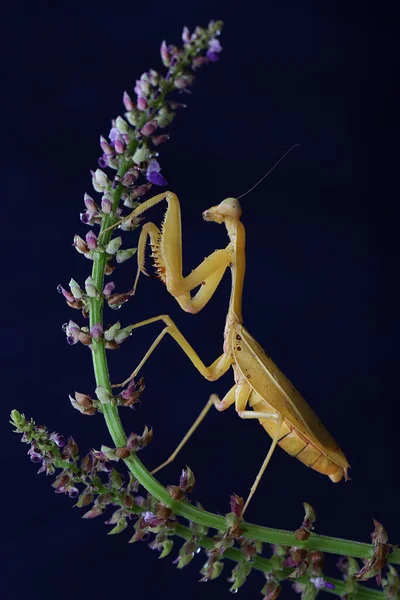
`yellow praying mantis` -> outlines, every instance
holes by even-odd
[[[238,199],[229,198],[203,212],[203,220],[225,225],[229,239],[227,246],[212,253],[185,278],[182,273],[182,245],[180,205],[177,196],[169,191],[157,195],[144,202],[129,215],[111,227],[115,227],[124,220],[138,217],[160,202],[167,201],[167,210],[160,230],[153,222],[146,223],[142,228],[138,244],[138,270],[134,287],[135,291],[140,273],[147,274],[144,264],[147,237],[150,241],[156,274],[185,312],[197,313],[206,305],[214,293],[226,269],[230,267],[232,277],[231,292],[224,332],[223,353],[207,367],[168,315],[159,315],[134,324],[134,329],[159,321],[163,322],[165,326],[128,379],[115,387],[123,386],[136,376],[165,335],[169,334],[179,345],[199,372],[209,381],[216,381],[232,367],[235,383],[221,401],[215,393],[211,395],[208,403],[171,456],[152,472],[157,472],[173,460],[213,405],[222,412],[234,404],[238,415],[243,419],[257,419],[272,439],[271,446],[252,486],[242,512],[242,517],[255,491],[277,445],[312,469],[326,475],[335,483],[347,478],[349,465],[343,452],[308,404],[292,384],[242,324],[242,294],[245,271],[245,229],[240,219],[242,212]],[[198,287],[198,291],[192,297],[191,292]]]

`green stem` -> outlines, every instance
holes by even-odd
[[[383,600],[384,596],[383,592],[366,588],[360,585],[357,587],[357,600]],[[271,563],[268,559],[259,556],[255,556],[252,560],[252,564],[253,568],[267,574],[273,572],[273,567]],[[335,585],[335,590],[326,589],[322,590],[330,593],[341,596],[345,593],[345,582],[334,578],[324,576],[325,580]],[[235,548],[229,548],[223,553],[223,557],[236,562],[240,562],[243,558],[243,555],[239,549]],[[193,530],[178,524],[175,529],[174,534],[188,540],[192,539],[193,535]],[[210,550],[214,548],[214,543],[212,539],[206,536],[204,536],[197,539],[200,546]],[[292,580],[305,585],[309,583],[309,577],[303,576]],[[282,580],[287,578],[292,569],[283,569],[279,576],[282,572]]]

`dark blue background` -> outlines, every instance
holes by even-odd
[[[278,449],[246,517],[265,526],[293,529],[301,525],[303,500],[317,508],[316,532],[368,542],[373,517],[383,522],[393,543],[400,542],[398,460],[398,372],[397,227],[394,192],[397,183],[398,143],[394,128],[398,111],[393,94],[399,65],[393,6],[389,3],[373,4],[296,2],[234,4],[217,1],[129,3],[117,1],[58,4],[22,2],[7,10],[2,41],[3,124],[2,147],[2,407],[2,592],[5,599],[87,598],[180,596],[228,598],[230,562],[217,582],[198,584],[201,557],[181,572],[171,565],[171,557],[161,562],[144,544],[128,545],[130,531],[107,539],[103,518],[83,522],[71,499],[55,495],[49,478],[37,477],[23,446],[7,424],[8,412],[15,407],[51,429],[75,437],[83,453],[110,441],[102,418],[86,419],[71,408],[67,395],[75,390],[93,393],[94,383],[89,351],[81,346],[67,347],[61,325],[70,318],[80,319],[55,292],[59,282],[66,287],[71,276],[83,283],[91,266],[71,248],[73,234],[87,232],[79,220],[84,191],[91,193],[90,168],[96,168],[99,134],[108,135],[111,118],[123,113],[122,91],[132,92],[135,80],[144,70],[160,68],[159,47],[162,39],[179,44],[182,26],[206,25],[212,17],[225,20],[222,61],[201,71],[186,110],[177,117],[170,141],[159,149],[164,176],[182,201],[185,273],[227,240],[224,229],[202,221],[201,211],[226,197],[239,195],[255,183],[294,142],[302,144],[242,203],[248,238],[244,309],[245,325],[301,391],[341,445],[351,465],[352,481],[335,485]],[[231,492],[246,495],[270,442],[257,422],[242,422],[232,409],[222,415],[213,411],[176,463],[159,475],[162,483],[177,483],[182,466],[189,463],[198,479],[192,498],[214,512],[227,513]],[[141,431],[145,423],[154,427],[155,440],[140,458],[153,467],[171,451],[213,390],[222,396],[232,384],[231,372],[213,385],[202,379],[171,339],[166,339],[143,371],[147,384],[141,411],[122,413],[127,431]],[[199,316],[185,315],[156,280],[142,279],[135,300],[107,318],[128,324],[167,311],[207,363],[220,353],[231,278],[227,274],[213,299]],[[160,328],[143,328],[110,358],[113,381],[118,381],[132,370]],[[114,278],[120,291],[132,285],[134,261],[121,267]],[[242,590],[242,598],[258,597],[264,578],[255,572]]]

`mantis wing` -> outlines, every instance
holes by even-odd
[[[308,404],[289,380],[266,353],[260,345],[243,326],[238,324],[234,326],[232,347],[235,360],[242,374],[250,386],[277,411],[283,416],[285,420],[319,449],[322,453],[339,466],[346,470],[349,465],[341,449],[317,416]]]

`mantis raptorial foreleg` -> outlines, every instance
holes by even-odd
[[[129,215],[111,227],[114,227],[125,220],[137,217],[163,200],[167,201],[168,207],[161,231],[154,223],[148,223],[143,226],[138,243],[138,270],[133,288],[135,292],[140,272],[147,274],[144,264],[147,238],[150,239],[158,275],[165,284],[170,294],[174,296],[183,310],[190,313],[197,313],[205,306],[214,293],[226,269],[233,259],[233,248],[230,243],[225,249],[216,250],[186,277],[182,273],[182,242],[180,205],[177,196],[170,192],[164,192],[144,202]],[[199,286],[201,286],[192,299],[190,292]]]

